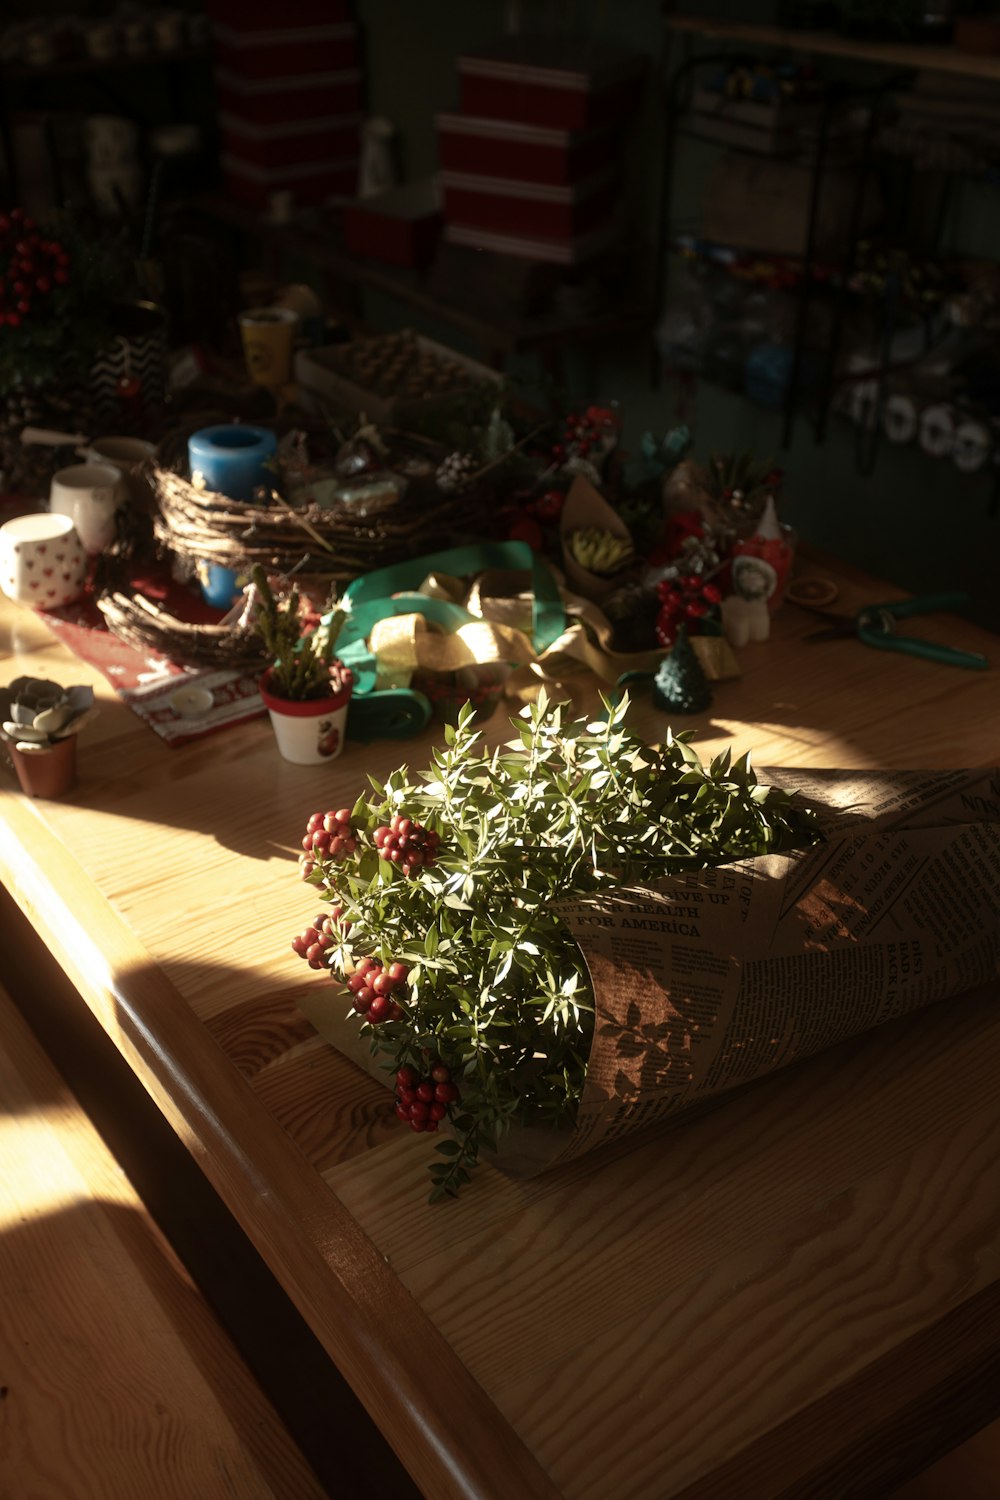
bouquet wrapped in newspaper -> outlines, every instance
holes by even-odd
[[[494,752],[483,749],[467,712],[417,781],[403,767],[350,807],[311,816],[303,842],[302,873],[330,905],[292,944],[315,969],[328,969],[338,988],[305,1003],[320,1032],[344,1050],[356,1049],[359,1029],[370,1040],[370,1066],[394,1089],[396,1113],[412,1130],[442,1134],[431,1170],[434,1196],[459,1190],[484,1147],[506,1171],[531,1173],[665,1118],[908,1011],[997,981],[1000,970],[1000,772],[983,771],[871,773],[771,770],[760,783],[747,762],[724,755],[704,767],[683,735],[649,748],[624,730],[625,702],[600,722],[571,721],[542,698],[516,721],[517,738]]]

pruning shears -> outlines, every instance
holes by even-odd
[[[813,642],[855,636],[865,644],[878,649],[894,651],[924,658],[944,664],[973,669],[985,669],[990,664],[984,655],[896,633],[896,621],[913,616],[958,608],[968,602],[968,595],[961,591],[866,606],[850,617],[817,611],[828,624],[804,638]]]

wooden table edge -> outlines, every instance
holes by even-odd
[[[559,1500],[561,1494],[328,1185],[289,1138],[278,1135],[264,1107],[180,994],[29,803],[10,796],[0,815],[0,879],[178,1135],[421,1488],[436,1500]],[[252,1158],[245,1145],[263,1125],[264,1152]],[[415,1347],[422,1351],[418,1370],[406,1352]],[[420,1374],[428,1366],[434,1370],[433,1382]]]

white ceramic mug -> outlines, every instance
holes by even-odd
[[[129,436],[109,436],[91,440],[85,452],[86,459],[97,464],[109,464],[126,471],[155,456],[156,448],[154,444],[145,440]]]
[[[157,450],[153,443],[130,436],[109,436],[92,440],[85,449],[79,450],[86,462],[115,467],[122,471],[122,479],[119,488],[119,506],[130,501],[144,507],[150,503],[153,493],[149,475],[142,467],[154,459]]]
[[[23,603],[44,607],[58,607],[69,603],[82,593],[87,571],[86,554],[71,518],[62,514],[36,513],[13,518],[0,527],[0,586],[9,597]]]
[[[95,555],[110,547],[116,536],[115,516],[123,494],[123,477],[121,469],[109,464],[86,463],[59,470],[53,477],[50,492],[50,509],[52,513],[67,516],[73,521],[85,549],[90,554]]]

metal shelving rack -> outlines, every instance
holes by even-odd
[[[729,21],[668,13],[664,15],[664,25],[678,35],[743,44],[754,49],[770,48],[879,64],[898,71],[934,71],[1000,82],[1000,54],[969,53],[954,46],[860,41],[829,31],[800,30],[757,23]]]
[[[953,46],[858,41],[829,32],[788,29],[763,24],[674,15],[668,1],[663,19],[669,35],[680,37],[685,53],[669,74],[666,85],[666,139],[663,159],[654,280],[654,304],[658,324],[667,304],[670,274],[671,214],[678,137],[684,138],[687,91],[698,68],[749,60],[773,50],[834,57],[879,66],[883,75],[869,87],[834,86],[823,104],[810,158],[811,171],[806,236],[800,260],[802,273],[797,284],[791,371],[782,416],[782,446],[789,447],[800,405],[799,383],[802,370],[809,305],[817,291],[815,276],[817,216],[833,118],[847,103],[869,101],[868,121],[859,145],[856,187],[844,255],[831,293],[836,300],[832,335],[818,383],[814,439],[824,441],[843,324],[842,313],[849,297],[865,194],[872,169],[874,149],[882,109],[889,96],[922,70],[1000,82],[1000,55],[964,52]],[[864,473],[874,467],[873,447],[860,460]],[[693,50],[696,39],[722,45],[703,52]],[[654,383],[660,368],[654,352]],[[738,152],[743,148],[732,144],[724,149]]]

